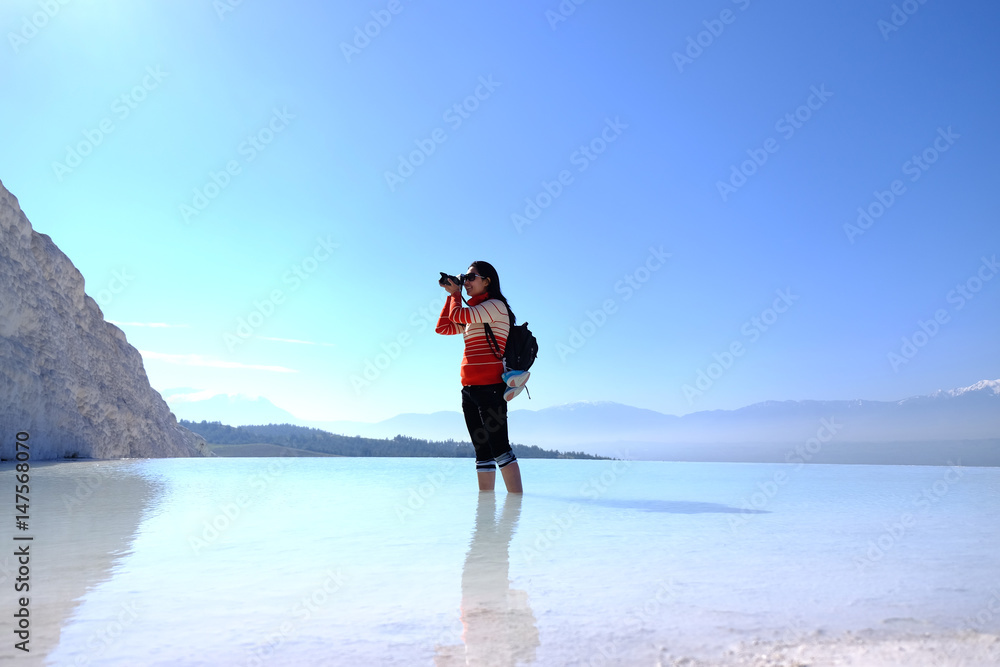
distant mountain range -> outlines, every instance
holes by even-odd
[[[206,421],[217,421],[230,426],[271,424],[285,423],[306,426],[313,425],[299,419],[292,414],[278,407],[264,397],[252,398],[242,395],[219,394],[208,396],[189,388],[176,388],[160,392],[177,418],[195,422]]]
[[[971,386],[893,401],[844,400],[834,401],[768,401],[733,410],[712,410],[677,416],[611,402],[580,402],[537,410],[518,409],[510,411],[511,441],[548,448],[579,450],[595,454],[647,459],[706,460],[706,452],[728,452],[723,460],[783,460],[790,448],[814,438],[822,442],[824,453],[815,459],[836,461],[838,451],[860,452],[921,451],[938,463],[945,454],[968,450],[977,456],[985,451],[1000,464],[1000,380],[984,380]],[[456,411],[400,415],[375,423],[345,421],[306,422],[262,399],[216,396],[203,401],[174,402],[166,393],[168,403],[180,419],[220,421],[225,424],[289,423],[318,428],[335,433],[383,439],[400,435],[431,440],[468,440],[461,414]],[[958,445],[963,441],[977,441],[975,445]]]
[[[471,442],[451,441],[437,442],[398,435],[390,439],[374,439],[334,434],[318,429],[286,424],[234,427],[217,423],[182,421],[183,426],[203,437],[212,453],[217,456],[284,456],[325,455],[361,457],[448,457],[475,458],[475,452]],[[576,452],[561,452],[520,444],[517,453],[518,458],[581,459],[594,459],[593,455]]]

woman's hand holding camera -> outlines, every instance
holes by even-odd
[[[439,280],[439,284],[450,294],[461,293],[462,285],[458,278],[440,271],[441,277]]]

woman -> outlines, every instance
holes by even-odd
[[[484,324],[489,323],[497,342],[503,350],[514,317],[500,289],[499,278],[493,266],[485,261],[472,262],[462,279],[468,296],[468,309],[462,306],[461,293],[462,285],[449,281],[440,284],[449,292],[437,324],[436,332],[443,335],[464,334],[465,349],[460,370],[462,385],[462,409],[475,450],[477,475],[480,491],[492,491],[495,485],[496,469],[499,465],[508,493],[523,493],[518,464],[508,439],[506,402],[519,392],[528,373],[512,376],[510,389],[505,382],[503,363],[492,350],[486,335]]]

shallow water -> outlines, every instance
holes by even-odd
[[[793,641],[819,631],[829,635],[869,629],[880,635],[1000,630],[1000,614],[989,611],[1000,596],[1000,469],[980,468],[728,464],[521,459],[524,495],[478,492],[472,460],[356,458],[225,459],[221,458],[75,462],[32,465],[31,537],[31,654],[15,651],[7,629],[0,658],[18,657],[18,664],[73,665],[374,665],[655,664],[660,653],[706,655],[752,639]],[[14,608],[12,556],[0,557],[4,628]],[[0,488],[14,488],[12,465],[2,464]],[[13,526],[13,502],[6,502],[0,520]]]

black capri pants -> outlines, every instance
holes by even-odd
[[[477,472],[495,472],[494,460],[502,468],[516,460],[508,439],[507,412],[507,403],[502,396],[507,388],[503,382],[498,384],[462,386],[462,408],[468,430],[475,450]]]

